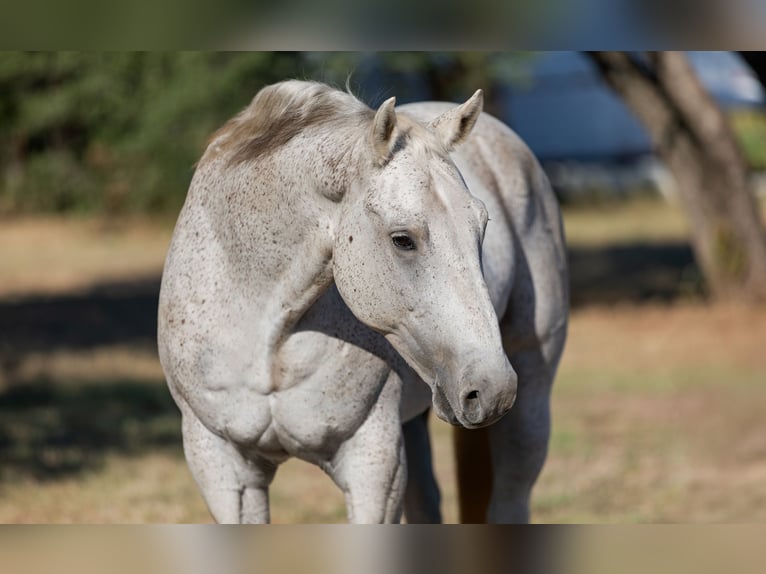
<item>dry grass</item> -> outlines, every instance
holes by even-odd
[[[173,226],[167,222],[142,220],[86,219],[49,217],[0,218],[0,297],[39,294],[47,294],[80,290],[96,283],[119,279],[133,279],[157,274],[161,271]]]
[[[568,344],[553,396],[554,427],[548,461],[534,493],[533,516],[537,522],[648,522],[753,521],[766,519],[766,436],[762,428],[766,408],[766,356],[762,351],[766,333],[766,309],[688,304],[588,307],[573,311]],[[161,372],[153,350],[116,346],[27,354],[14,369],[15,384],[44,385],[46,395],[22,395],[13,403],[0,387],[0,452],[12,452],[20,463],[9,472],[7,463],[0,467],[0,522],[202,522],[211,521],[186,467],[180,447],[177,412],[165,398]],[[169,226],[139,221],[108,229],[103,222],[34,220],[0,222],[0,296],[6,300],[27,293],[59,293],[86,288],[93,283],[158,274],[169,236]],[[344,522],[344,503],[338,489],[317,469],[296,460],[280,468],[271,492],[273,522]],[[571,242],[587,245],[624,239],[663,240],[683,235],[683,222],[660,205],[642,204],[632,210],[604,212],[568,211],[565,216]],[[445,521],[456,521],[455,486],[449,427],[438,421],[432,421],[436,467],[442,487]],[[71,455],[82,464],[65,472],[40,473],[49,466],[24,466],[30,461],[51,466]],[[72,444],[59,445],[62,423],[83,452],[67,453]],[[102,414],[98,407],[101,395],[110,399]],[[145,398],[161,403],[143,411]]]
[[[671,242],[685,241],[689,236],[689,227],[685,216],[679,204],[666,202],[653,198],[637,198],[632,200],[604,204],[600,206],[569,206],[564,209],[564,219],[568,243],[573,246],[581,247],[611,245],[638,242],[649,244],[660,242]],[[766,200],[761,200],[761,210],[764,221],[766,221]]]
[[[168,523],[211,522],[210,518],[180,454],[153,453],[137,457],[110,455],[99,468],[59,480],[47,481],[26,480],[3,485],[0,491],[0,523]]]
[[[535,493],[536,520],[556,522],[685,522],[758,521],[766,519],[766,492],[762,487],[766,474],[766,439],[761,422],[766,403],[766,360],[762,352],[762,342],[766,336],[766,308],[752,309],[698,305],[610,309],[587,309],[573,315],[569,342],[553,397],[554,429],[549,459]]]
[[[698,303],[678,303],[673,305],[663,304],[634,306],[592,307],[574,312],[561,373],[564,376],[581,376],[582,371],[601,370],[610,373],[620,372],[628,376],[643,377],[656,382],[665,374],[673,374],[669,381],[672,386],[679,387],[685,383],[715,382],[720,373],[735,372],[739,374],[763,374],[766,361],[763,351],[763,342],[766,338],[766,307],[753,307],[730,305],[710,305]],[[611,377],[597,377],[614,385],[620,384]],[[679,369],[689,373],[689,377],[677,377]]]
[[[595,246],[638,241],[648,243],[663,241],[684,240],[688,235],[688,227],[685,217],[678,205],[660,203],[656,200],[643,198],[595,207],[584,207],[574,206],[566,208],[564,212],[564,221],[568,244],[579,246]]]

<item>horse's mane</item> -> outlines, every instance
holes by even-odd
[[[229,121],[212,136],[206,156],[226,153],[230,165],[253,160],[269,153],[284,145],[299,133],[309,127],[335,120],[354,127],[366,125],[374,115],[373,110],[353,96],[321,83],[295,80],[288,80],[262,88],[246,108]]]

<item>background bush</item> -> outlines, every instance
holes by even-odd
[[[0,212],[46,211],[173,212],[182,204],[195,163],[211,133],[247,103],[261,86],[288,77],[314,77],[319,74],[332,81],[337,79],[321,58],[293,53],[4,53],[0,57]]]

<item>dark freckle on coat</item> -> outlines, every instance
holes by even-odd
[[[349,236],[349,240],[348,238],[349,243],[352,243],[353,241],[353,236]]]

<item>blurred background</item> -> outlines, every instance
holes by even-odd
[[[525,52],[355,53],[278,52],[234,53],[0,53],[0,522],[210,522],[181,452],[180,416],[166,389],[155,348],[156,310],[161,269],[172,229],[197,161],[210,134],[268,83],[295,77],[346,86],[372,107],[395,94],[398,103],[426,99],[462,101],[480,87],[485,90],[486,109],[515,129],[539,157],[561,202],[569,247],[572,305],[570,335],[553,395],[553,433],[547,462],[533,495],[534,522],[746,522],[766,519],[766,353],[766,237],[764,233],[766,148],[766,59],[758,53]],[[271,492],[274,522],[344,522],[346,512],[340,492],[318,469],[293,460],[279,470]],[[433,420],[435,458],[446,521],[457,520],[450,428]]]

